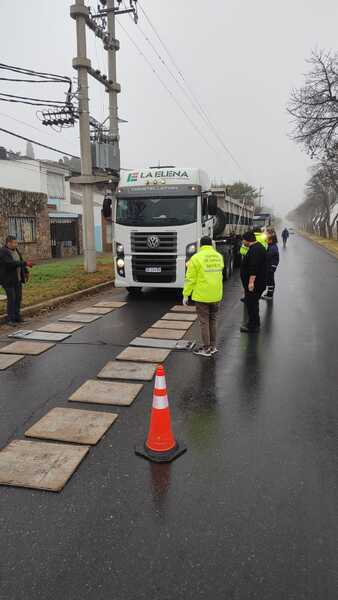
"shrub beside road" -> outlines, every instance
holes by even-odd
[[[52,261],[36,265],[31,269],[29,283],[24,286],[23,303],[23,307],[29,307],[58,297],[67,295],[77,291],[83,290],[113,280],[112,263],[112,258],[110,254],[99,255],[97,261],[97,271],[94,273],[85,273],[83,266],[83,256],[72,259],[56,259]],[[0,315],[4,314],[6,303],[0,300]],[[0,288],[0,294],[4,292],[0,286]]]

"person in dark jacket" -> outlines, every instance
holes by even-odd
[[[258,331],[260,326],[259,305],[259,300],[266,287],[267,275],[267,252],[261,243],[257,241],[255,235],[252,231],[248,231],[243,236],[243,242],[249,249],[246,255],[243,257],[241,265],[241,278],[245,294],[245,302],[248,314],[248,322],[239,329],[243,332],[250,333],[254,333]]]
[[[289,237],[289,232],[287,228],[284,228],[281,235],[282,237],[284,249],[286,247],[287,241]]]
[[[18,323],[23,322],[20,312],[21,308],[22,294],[22,286],[28,279],[29,271],[28,273],[27,263],[23,260],[22,256],[17,247],[17,241],[15,236],[8,236],[5,245],[0,250],[0,283],[6,292],[7,300],[7,320],[9,325],[14,326]]]
[[[275,233],[272,230],[268,235],[267,263],[267,289],[266,293],[262,297],[262,298],[269,301],[273,299],[275,288],[275,273],[279,263],[279,252],[278,248],[277,237]]]

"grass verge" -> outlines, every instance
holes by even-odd
[[[31,270],[29,283],[24,286],[23,291],[23,307],[32,306],[41,302],[47,301],[60,296],[66,295],[103,283],[113,280],[112,263],[112,256],[108,254],[106,255],[99,255],[97,259],[97,271],[94,273],[85,273],[83,265],[83,256],[70,259],[57,259],[34,266]],[[5,301],[0,301],[0,315],[5,313]],[[2,288],[0,288],[0,293],[2,293]]]

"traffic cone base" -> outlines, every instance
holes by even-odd
[[[140,456],[151,461],[159,463],[167,463],[171,462],[183,454],[187,449],[186,445],[182,442],[176,439],[176,446],[171,450],[164,452],[154,452],[147,447],[145,443],[143,445],[135,446],[135,453]]]

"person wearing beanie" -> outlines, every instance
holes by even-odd
[[[254,232],[248,231],[243,236],[243,242],[248,248],[247,254],[242,258],[241,269],[241,278],[244,290],[244,301],[246,305],[248,314],[248,322],[239,329],[246,333],[255,333],[259,331],[260,324],[259,305],[259,300],[266,287],[267,277],[267,253],[263,245],[257,240]]]

